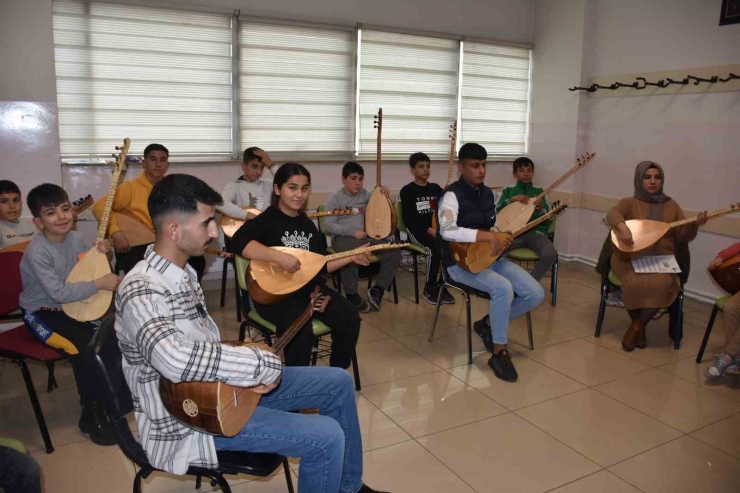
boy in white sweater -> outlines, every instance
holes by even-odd
[[[257,147],[250,147],[245,150],[241,164],[242,175],[236,181],[228,183],[221,194],[224,202],[222,206],[216,207],[217,211],[226,216],[243,221],[255,216],[240,207],[249,207],[264,211],[269,205],[274,181],[262,177],[265,167],[270,168],[275,164],[265,151]]]

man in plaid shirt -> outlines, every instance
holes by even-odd
[[[116,295],[116,331],[124,358],[123,370],[133,395],[135,413],[141,442],[153,466],[175,474],[184,474],[190,465],[214,468],[217,464],[216,450],[267,452],[300,458],[299,492],[370,493],[374,491],[362,483],[362,446],[352,379],[345,370],[327,367],[283,367],[275,354],[252,347],[235,347],[220,344],[219,330],[207,311],[204,297],[194,270],[186,263],[189,256],[203,256],[206,247],[218,234],[213,208],[222,203],[220,195],[197,177],[173,174],[156,184],[148,200],[148,207],[155,228],[156,240],[145,256],[127,275]],[[216,437],[198,432],[179,423],[165,409],[158,392],[161,377],[176,383],[185,381],[224,382],[249,389],[264,396],[247,425],[234,438]],[[305,408],[319,408],[322,415],[308,415],[290,412]]]

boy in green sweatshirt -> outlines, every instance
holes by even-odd
[[[552,222],[551,218],[523,235],[516,238],[510,248],[511,250],[519,248],[528,248],[534,251],[540,258],[531,272],[532,276],[538,281],[549,271],[557,258],[558,254],[553,244],[547,236]],[[513,175],[517,181],[515,185],[504,189],[498,199],[496,205],[497,212],[514,201],[526,204],[542,192],[542,188],[534,187],[532,183],[534,172],[534,164],[532,160],[526,157],[519,157],[513,163]],[[530,221],[534,220],[550,211],[550,204],[545,195],[542,199],[535,200],[535,211]]]

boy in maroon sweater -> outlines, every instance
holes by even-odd
[[[740,292],[733,294],[726,303],[723,310],[727,345],[723,352],[715,356],[715,360],[705,373],[706,378],[710,380],[717,380],[724,375],[740,375]],[[721,266],[723,263],[736,255],[740,254],[740,242],[738,242],[719,253],[715,259],[711,262],[709,267],[713,269]]]

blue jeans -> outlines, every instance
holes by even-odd
[[[501,257],[487,269],[477,274],[473,274],[455,265],[448,267],[448,273],[453,280],[489,294],[489,313],[494,344],[507,344],[508,322],[531,310],[541,304],[545,296],[544,289],[528,272],[517,265]]]
[[[282,381],[276,391],[264,396],[247,425],[234,438],[214,437],[216,449],[233,451],[268,452],[293,457],[301,457],[298,486],[299,492],[326,493],[355,493],[362,487],[362,446],[352,377],[345,370],[331,367],[284,367]],[[306,408],[319,408],[321,415],[309,415],[289,412]]]

